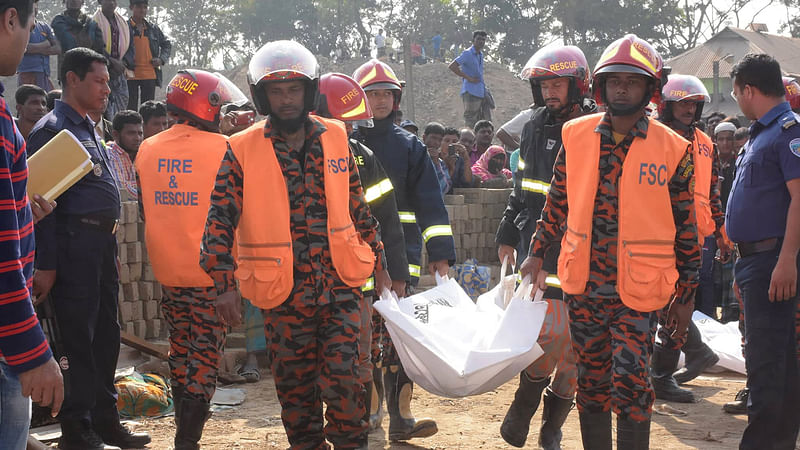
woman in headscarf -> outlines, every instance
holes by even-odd
[[[472,173],[481,179],[481,187],[506,187],[510,185],[510,181],[512,174],[505,166],[507,157],[503,147],[496,145],[492,145],[485,151],[472,167]]]

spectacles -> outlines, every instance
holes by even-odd
[[[734,90],[733,89],[730,93],[730,96],[735,100],[737,100],[737,98]]]

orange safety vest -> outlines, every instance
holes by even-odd
[[[713,142],[705,133],[699,130],[695,130],[695,138],[692,142],[694,169],[694,200],[697,223],[698,237],[701,244],[703,243],[706,237],[712,235],[716,229],[715,221],[713,221],[710,200],[710,196],[712,177],[713,155]]]
[[[238,265],[235,275],[238,280],[241,294],[255,305],[263,309],[275,308],[287,299],[293,288],[293,257],[288,188],[271,140],[264,137],[262,122],[230,138],[230,145],[243,171],[244,182],[242,211],[237,231]],[[338,121],[314,117],[325,125],[326,129],[320,136],[325,163],[324,178],[325,204],[327,211],[328,238],[332,262],[339,277],[346,285],[356,288],[362,286],[373,272],[375,261],[374,253],[355,228],[350,213],[349,166],[350,150],[344,125]]]
[[[647,312],[658,310],[667,304],[674,292],[678,274],[674,249],[676,233],[668,184],[689,145],[687,141],[659,122],[651,120],[646,139],[635,138],[624,161],[619,183],[617,290],[623,303],[634,310]],[[594,114],[568,121],[562,129],[563,144],[566,150],[567,192],[568,211],[567,226],[562,241],[558,264],[558,274],[563,292],[576,295],[583,294],[589,277],[594,204],[599,181],[600,134],[594,131],[602,118],[603,114]]]
[[[141,186],[140,196],[145,212],[145,237],[147,249],[156,279],[163,285],[173,287],[213,287],[213,280],[199,265],[200,247],[210,204],[210,197],[223,156],[227,148],[227,137],[221,134],[202,131],[188,125],[176,124],[168,130],[147,139],[141,144],[135,163]]]

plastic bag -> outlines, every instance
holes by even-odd
[[[425,390],[437,395],[454,398],[480,394],[493,390],[515,377],[522,370],[543,354],[537,342],[548,304],[540,301],[532,302],[525,293],[530,290],[530,283],[523,283],[505,309],[499,306],[491,296],[484,296],[475,304],[454,279],[438,280],[439,286],[401,300],[386,290],[374,307],[383,317],[405,371],[411,379]]]

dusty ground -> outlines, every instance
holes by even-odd
[[[457,399],[439,398],[418,389],[414,396],[413,409],[417,415],[436,418],[440,432],[432,437],[413,441],[414,445],[387,442],[388,417],[384,419],[383,428],[370,435],[370,449],[495,449],[510,448],[499,435],[499,427],[517,384],[516,379],[495,391],[480,396]],[[683,417],[655,415],[651,433],[651,449],[676,449],[697,448],[705,450],[736,449],[746,422],[746,416],[733,416],[722,412],[722,404],[733,399],[736,392],[744,386],[744,377],[726,372],[721,374],[699,378],[690,386],[702,400],[697,404],[673,406],[689,413]],[[279,415],[279,408],[272,380],[268,375],[258,383],[241,386],[247,391],[247,400],[239,408],[215,412],[206,427],[202,443],[204,449],[284,449],[288,447]],[[154,440],[150,448],[169,449],[174,431],[173,418],[143,420],[137,429],[149,431]],[[577,410],[573,410],[565,424],[563,445],[565,449],[581,449]],[[537,427],[533,426],[526,448],[536,449]],[[532,423],[538,424],[541,416],[538,412]]]

